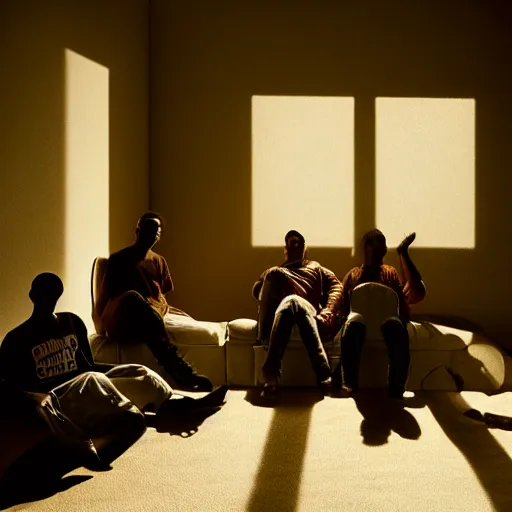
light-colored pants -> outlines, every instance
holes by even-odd
[[[84,441],[104,435],[110,424],[122,414],[142,415],[141,410],[148,406],[156,411],[172,394],[172,389],[167,382],[152,370],[144,366],[135,364],[117,365],[104,374],[92,371],[83,373],[46,393],[27,393],[29,397],[36,400],[38,412],[58,437],[66,441]]]

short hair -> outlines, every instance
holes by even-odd
[[[373,229],[364,234],[361,240],[361,244],[364,249],[369,242],[374,243],[378,243],[382,245],[386,245],[386,239],[383,233],[378,229]]]
[[[164,225],[164,221],[162,216],[156,212],[152,211],[148,211],[145,213],[138,219],[137,226],[138,228],[144,221],[148,220],[155,219],[159,220],[163,230]]]
[[[32,282],[31,287],[31,291],[39,297],[43,296],[47,296],[49,298],[58,299],[63,294],[64,288],[62,281],[59,276],[53,273],[48,272],[44,272],[37,275]]]
[[[303,235],[297,231],[295,230],[289,230],[285,236],[285,245],[288,246],[288,243],[291,238],[295,237],[299,239],[300,242],[304,247],[305,243],[305,239]]]

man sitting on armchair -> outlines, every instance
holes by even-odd
[[[382,262],[387,250],[385,235],[380,230],[376,229],[366,233],[362,238],[361,244],[364,252],[364,262],[362,266],[351,269],[345,276],[342,282],[343,290],[341,300],[341,316],[344,323],[341,341],[341,362],[333,373],[333,388],[343,388],[347,393],[352,393],[358,389],[358,373],[361,354],[366,332],[364,319],[355,317],[346,323],[350,310],[350,298],[352,290],[361,283],[373,282],[388,286],[397,293],[399,301],[399,318],[392,318],[385,322],[381,329],[389,354],[389,394],[392,399],[402,400],[408,375],[410,359],[407,325],[410,320],[410,305],[418,303],[424,298],[426,291],[420,274],[410,257],[408,248],[417,235],[413,232],[403,240],[397,249],[400,259],[402,277],[401,281],[395,268]],[[343,380],[341,374],[343,369]]]
[[[342,288],[339,281],[333,272],[314,261],[307,260],[307,249],[304,237],[299,232],[292,230],[285,235],[285,262],[279,266],[267,269],[253,287],[253,297],[259,301],[258,338],[263,345],[268,344],[268,353],[262,369],[265,381],[262,397],[271,397],[275,395],[281,372],[281,363],[294,323],[298,327],[302,340],[305,345],[319,385],[324,388],[331,383],[331,371],[323,343],[333,338],[339,329],[338,311]]]
[[[182,311],[169,305],[165,295],[173,291],[174,287],[165,258],[151,250],[160,239],[162,231],[162,218],[154,212],[148,212],[141,216],[137,224],[135,243],[113,254],[109,257],[97,307],[108,336],[120,343],[145,342],[160,365],[173,379],[177,387],[194,391],[208,391],[213,388],[212,383],[206,376],[199,375],[179,353],[177,348],[173,343],[164,323],[164,317],[170,313],[188,315]]]

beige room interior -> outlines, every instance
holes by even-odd
[[[251,247],[251,99],[253,95],[347,96],[355,98],[355,239],[375,225],[375,97],[474,98],[476,107],[475,159],[475,249],[414,248],[412,253],[427,283],[427,298],[415,311],[460,315],[482,326],[505,347],[512,348],[508,293],[512,282],[505,261],[511,233],[509,221],[510,159],[510,38],[503,3],[467,2],[463,10],[456,4],[415,4],[368,2],[353,4],[297,1],[291,10],[288,2],[186,2],[146,1],[76,2],[1,2],[0,50],[4,64],[1,95],[2,223],[0,336],[30,315],[29,282],[40,271],[54,271],[65,277],[66,245],[66,165],[66,48],[108,70],[108,125],[109,219],[105,219],[111,252],[131,242],[136,216],[149,207],[164,215],[167,229],[157,249],[168,260],[176,287],[171,301],[200,320],[225,320],[256,315],[256,305],[250,295],[251,284],[266,267],[282,262],[282,248]],[[311,256],[342,276],[359,261],[350,248],[311,248]],[[74,310],[90,324],[87,272],[84,265],[79,299],[63,297],[60,305]],[[393,248],[386,261],[398,264]],[[91,212],[93,196],[83,198]]]
[[[66,276],[66,236],[81,241],[73,229],[81,229],[83,238],[97,230],[108,231],[110,250],[116,250],[131,242],[134,234],[133,220],[148,207],[148,15],[146,2],[135,0],[68,2],[61,0],[39,1],[17,0],[0,3],[0,59],[3,64],[0,100],[0,151],[2,166],[0,177],[0,200],[2,249],[0,253],[0,338],[31,314],[31,304],[28,295],[31,281],[40,272],[55,272],[64,280],[65,292],[56,309],[74,311],[92,328],[89,294],[89,283],[92,260],[79,263],[79,276]],[[108,141],[91,138],[90,144],[80,144],[69,162],[67,143],[72,126],[67,121],[66,51],[71,51],[81,59],[108,71],[108,112],[93,113],[108,119]],[[108,214],[101,220],[96,213],[100,196],[89,183],[88,189],[70,188],[67,179],[75,172],[88,172],[80,163],[101,152],[108,161],[103,170],[108,173]],[[84,214],[70,225],[66,213],[71,208]],[[104,108],[104,101],[96,102],[93,96],[91,109]],[[83,83],[83,94],[88,95],[89,84]],[[72,195],[73,204],[66,203],[67,195]]]
[[[475,102],[475,249],[413,248],[411,252],[427,285],[427,297],[415,312],[459,315],[480,325],[506,347],[512,348],[509,299],[512,278],[504,264],[511,237],[509,192],[511,187],[509,142],[511,126],[510,32],[506,26],[505,5],[498,3],[465,2],[462,10],[459,3],[405,2],[293,2],[293,9],[288,2],[202,2],[200,8],[192,2],[151,1],[150,91],[151,95],[151,206],[166,218],[168,229],[160,244],[175,279],[174,303],[197,318],[209,320],[228,320],[239,317],[255,317],[256,307],[250,292],[253,282],[265,268],[282,262],[282,248],[251,247],[251,97],[255,95],[355,97],[355,239],[375,226],[375,97],[410,98],[473,98]],[[340,278],[359,261],[350,248],[313,248],[309,255],[333,270]],[[397,255],[390,249],[386,262],[397,265]]]

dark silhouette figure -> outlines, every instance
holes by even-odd
[[[177,387],[194,391],[209,391],[213,389],[212,383],[206,376],[198,374],[195,370],[179,353],[164,325],[164,317],[170,313],[190,316],[182,311],[169,305],[165,295],[173,291],[174,287],[166,260],[151,249],[160,239],[163,227],[163,219],[155,212],[147,212],[137,222],[135,243],[113,254],[109,257],[97,307],[98,313],[109,337],[121,343],[145,342],[161,366],[169,373]]]

